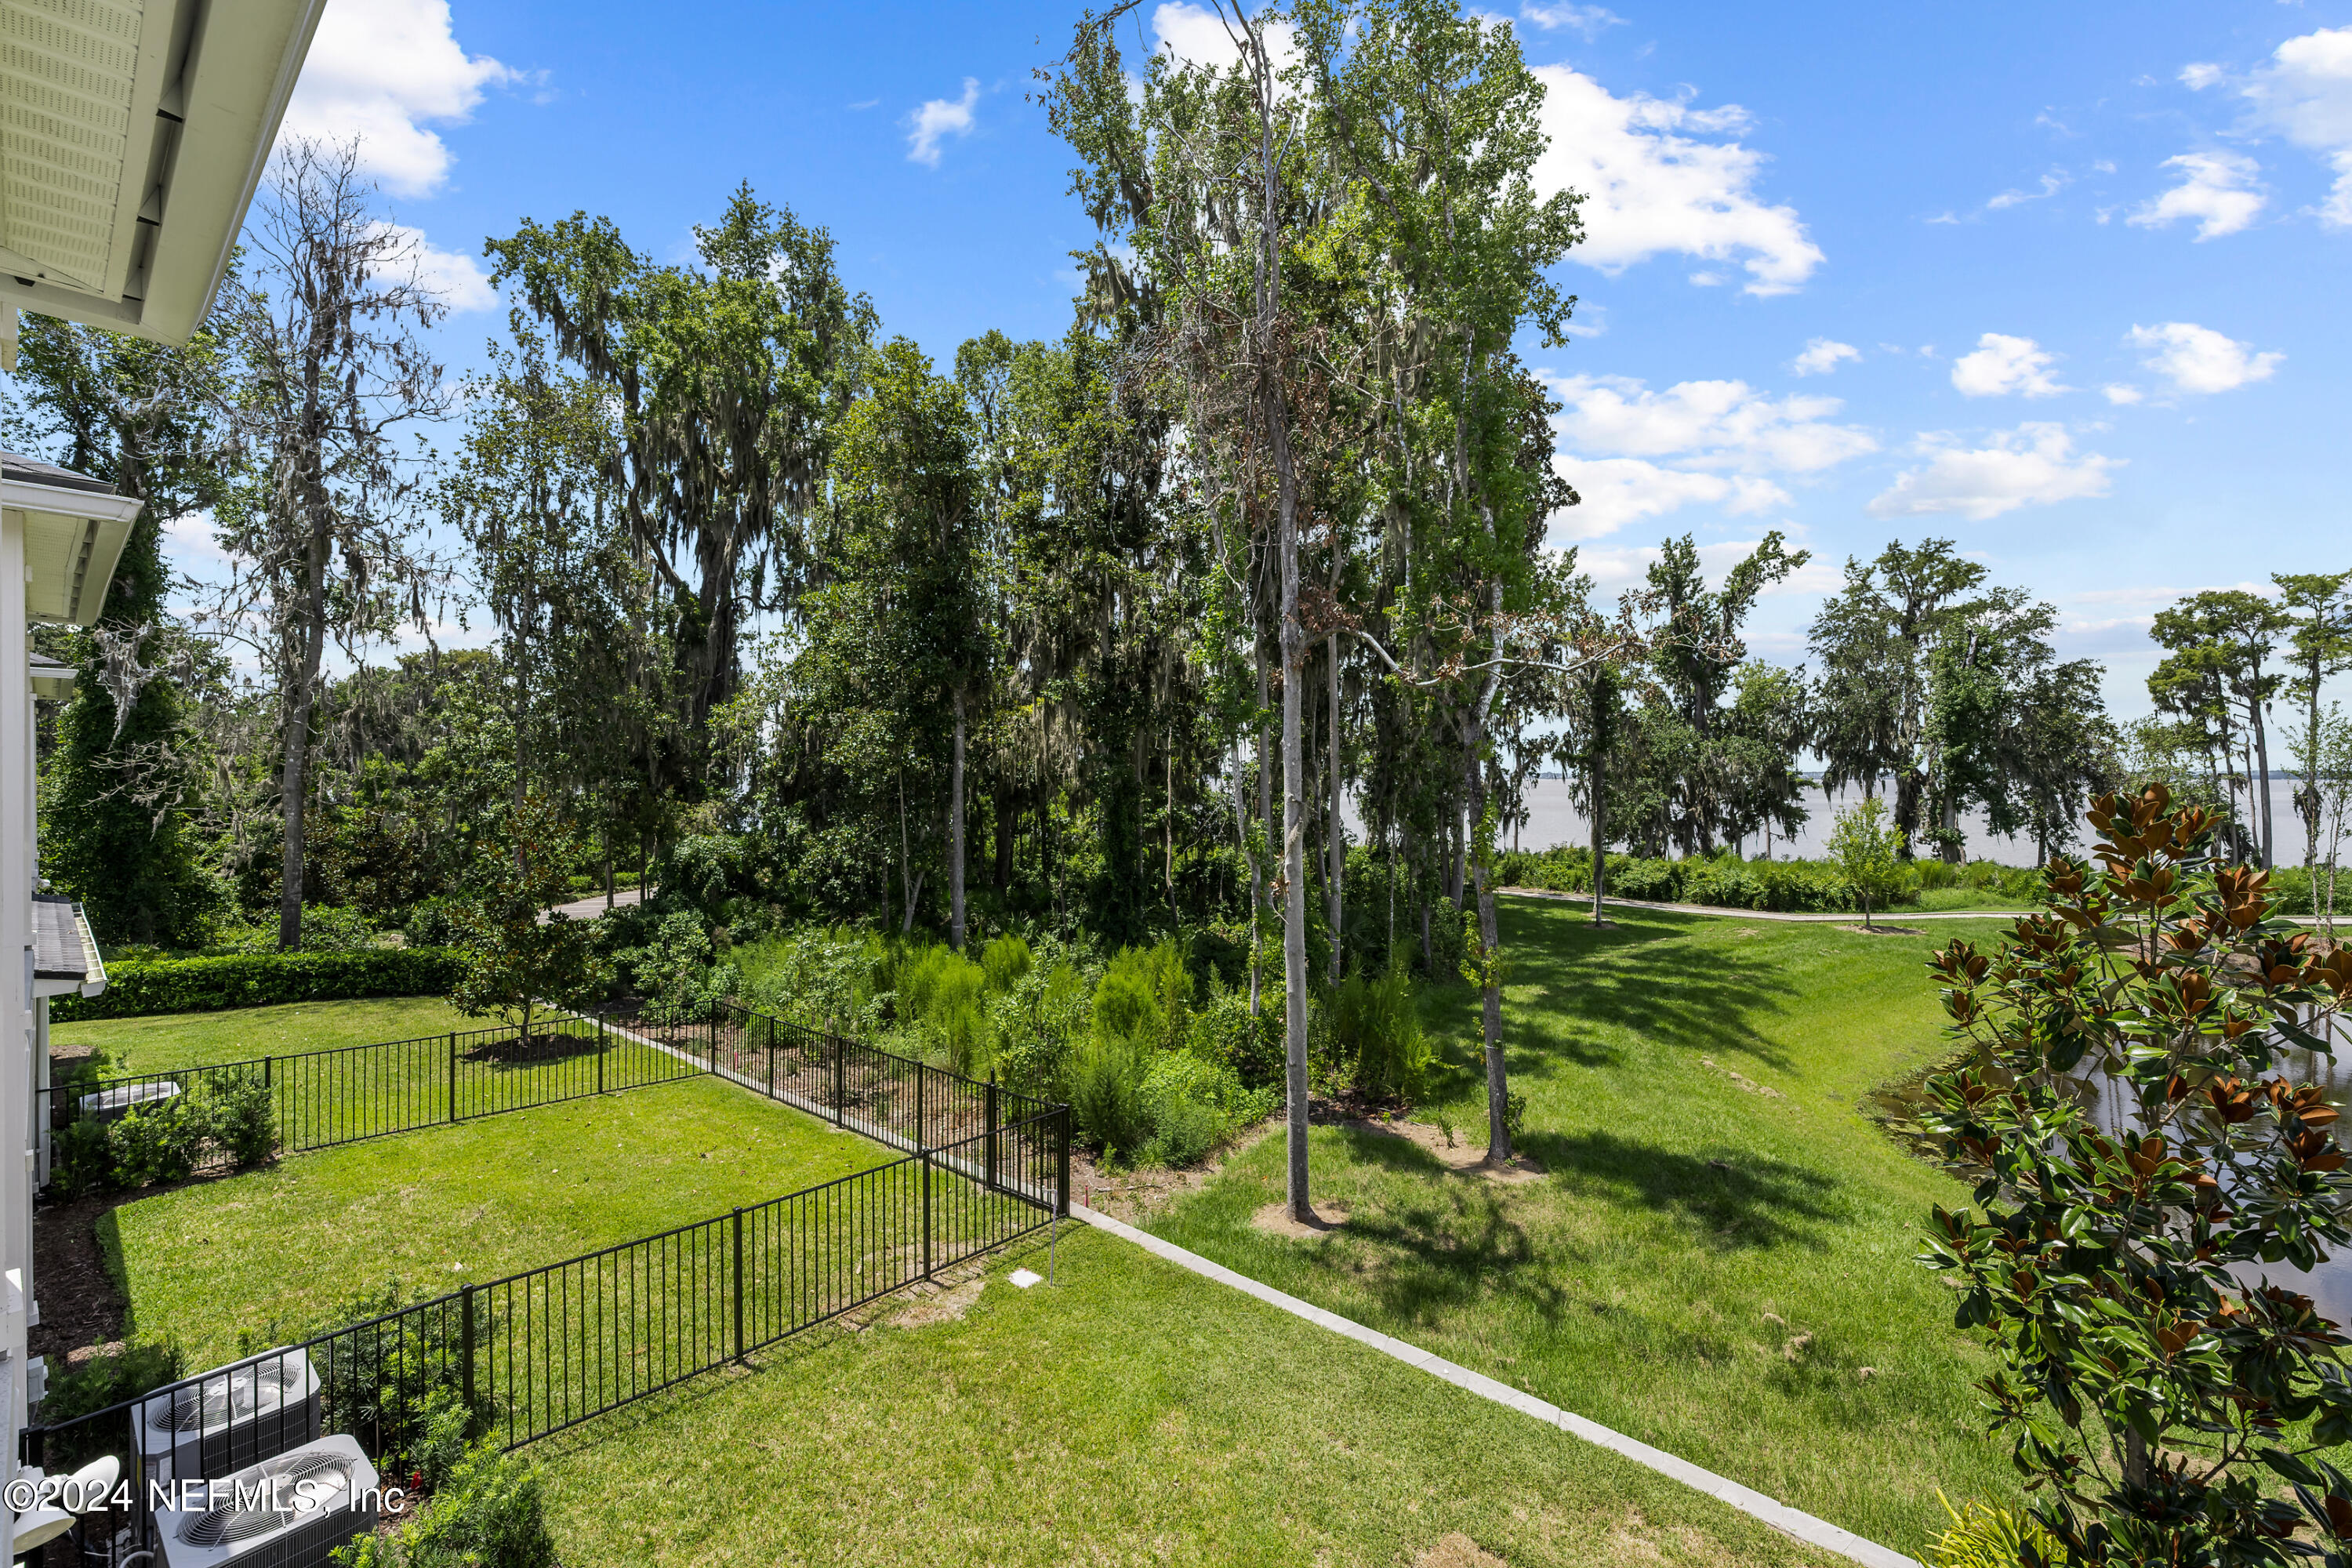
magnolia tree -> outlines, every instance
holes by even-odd
[[[488,831],[459,920],[470,955],[451,998],[459,1010],[472,1016],[496,1016],[519,1027],[524,1047],[531,1043],[535,1018],[551,1011],[588,1009],[610,991],[613,972],[588,935],[586,922],[549,912],[571,895],[567,868],[584,858],[584,848],[568,817],[555,803],[534,792],[509,805]]]
[[[2089,814],[2100,837],[2089,864],[2053,859],[2044,872],[2045,911],[2019,919],[1994,953],[1957,940],[1932,960],[1954,1037],[1974,1048],[1967,1065],[1929,1079],[1920,1125],[1951,1161],[1977,1174],[1974,1209],[1936,1210],[1926,1262],[1960,1291],[1957,1322],[1990,1337],[2000,1364],[1981,1384],[1994,1433],[2010,1439],[2037,1517],[2077,1564],[2283,1563],[2294,1555],[2352,1564],[2352,1479],[2322,1455],[2352,1438],[2352,1377],[2341,1357],[2351,1340],[2272,1271],[2314,1269],[2347,1239],[2352,1192],[2323,1089],[2293,1076],[2295,1052],[2329,1052],[2352,982],[2352,956],[2274,919],[2267,872],[2214,863],[2211,812],[2175,806],[2161,784],[2135,798],[2102,797]],[[2084,1092],[2091,1074],[2104,1075],[2104,1095]]]

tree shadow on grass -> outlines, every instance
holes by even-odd
[[[1792,1066],[1785,1051],[1761,1031],[1761,1020],[1785,1013],[1798,988],[1783,973],[1764,964],[1734,966],[1719,952],[1685,941],[1707,918],[1632,910],[1597,929],[1563,906],[1506,904],[1500,911],[1504,949],[1510,967],[1504,1005],[1507,1071],[1540,1081],[1567,1067],[1604,1068],[1627,1067],[1628,1048],[1610,1037],[1620,1028],[1663,1047],[1744,1055],[1781,1071]],[[1471,1092],[1483,1074],[1479,993],[1465,984],[1433,993],[1427,1020],[1442,1043],[1441,1065],[1433,1071],[1433,1099],[1445,1100]],[[1531,988],[1541,994],[1529,1001],[1511,999]]]
[[[1557,1176],[1570,1174],[1584,1184],[1604,1187],[1620,1202],[1660,1215],[1686,1229],[1695,1244],[1716,1250],[1823,1245],[1817,1229],[1836,1218],[1831,1200],[1836,1183],[1819,1172],[1727,1146],[1696,1152],[1670,1152],[1604,1131],[1569,1135],[1530,1131],[1519,1144]]]

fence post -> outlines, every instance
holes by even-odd
[[[998,1141],[999,1110],[997,1071],[992,1066],[984,1094],[985,1120],[985,1184],[991,1190],[997,1188],[999,1173],[999,1147]]]
[[[605,1020],[603,1015],[598,1015],[596,1019],[598,1035],[597,1067],[597,1092],[601,1095],[606,1092],[606,1057],[609,1047]]]
[[[1057,1176],[1055,1217],[1067,1217],[1069,1210],[1070,1170],[1070,1141],[1069,1107],[1066,1104],[1057,1108],[1055,1124],[1055,1129]]]
[[[733,1290],[733,1319],[734,1357],[739,1363],[743,1359],[745,1343],[744,1326],[744,1287],[743,1209],[739,1205],[732,1212]]]
[[[453,1030],[448,1037],[448,1056],[447,1066],[449,1106],[448,1120],[454,1123],[458,1120],[457,1097],[457,1035]]]
[[[926,1066],[919,1062],[915,1068],[915,1111],[914,1120],[915,1140],[919,1150],[926,1150],[929,1148],[925,1122],[925,1084],[928,1074]]]
[[[834,1079],[833,1101],[836,1126],[845,1126],[845,1076],[844,1059],[845,1041],[836,1034],[829,1037],[832,1042],[834,1059]]]
[[[467,1426],[469,1435],[476,1431],[479,1413],[477,1405],[475,1342],[476,1327],[475,1284],[466,1284],[460,1291],[461,1314],[460,1372],[462,1394],[467,1413]]]
[[[926,1147],[920,1152],[922,1184],[923,1276],[928,1282],[933,1276],[932,1214],[932,1156]]]

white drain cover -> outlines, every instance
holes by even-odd
[[[1010,1282],[1018,1288],[1025,1289],[1043,1282],[1043,1278],[1028,1268],[1024,1268],[1014,1270],[1009,1277]]]

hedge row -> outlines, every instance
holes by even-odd
[[[1612,854],[1609,858],[1609,892],[1612,898],[1782,912],[1843,912],[1856,907],[1843,877],[1822,863],[1803,861],[1749,862],[1728,859],[1653,859]],[[1591,858],[1585,849],[1558,849],[1503,855],[1500,869],[1503,884],[1538,888],[1559,892],[1590,892]]]
[[[342,952],[240,954],[124,963],[110,968],[107,991],[95,998],[69,995],[51,1000],[51,1018],[58,1022],[206,1011],[299,1002],[397,995],[446,995],[456,984],[466,958],[462,952],[444,948],[388,948]]]

